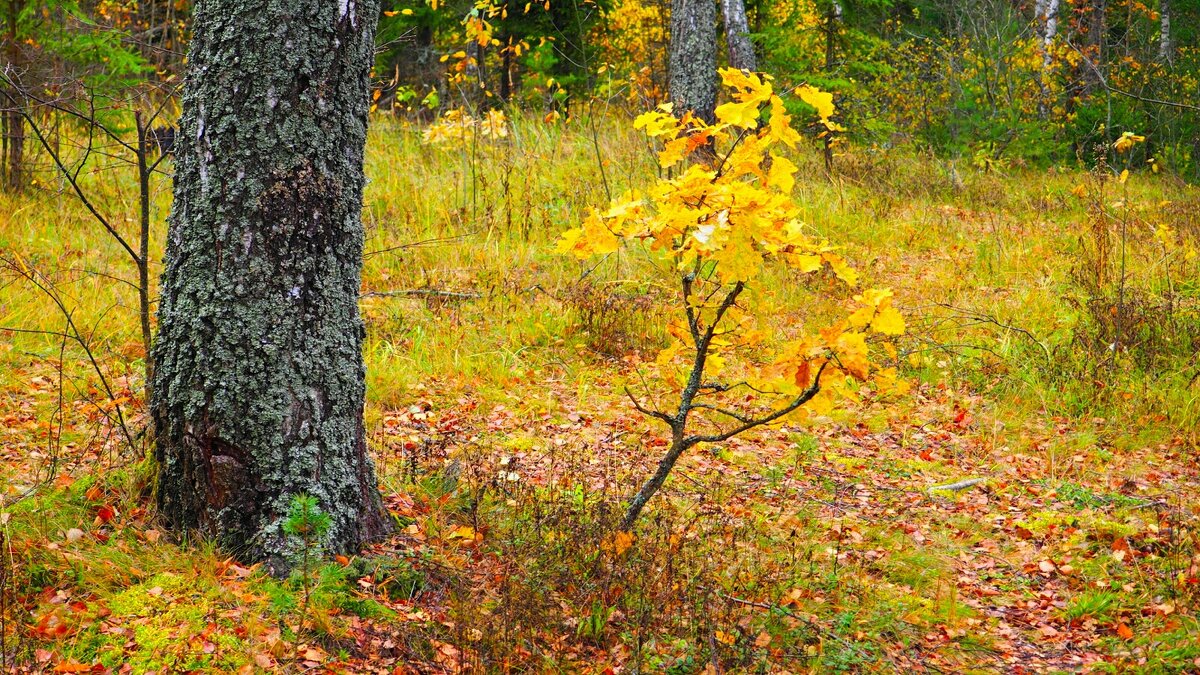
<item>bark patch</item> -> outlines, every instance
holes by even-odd
[[[259,211],[263,219],[263,242],[266,254],[279,261],[295,260],[325,252],[333,247],[332,234],[338,230],[341,215],[336,208],[342,201],[343,184],[338,179],[324,174],[314,167],[311,162],[305,161],[290,170],[273,172],[271,183],[259,198]]]

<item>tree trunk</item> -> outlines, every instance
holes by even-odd
[[[3,185],[5,191],[12,193],[22,192],[25,185],[24,167],[25,121],[20,109],[24,105],[21,93],[11,89],[6,94],[3,131],[4,136]]]
[[[1170,65],[1173,61],[1173,51],[1170,33],[1171,17],[1169,0],[1160,0],[1159,12],[1160,18],[1160,36],[1158,54],[1158,62]]]
[[[1048,119],[1051,107],[1049,85],[1047,81],[1053,64],[1053,44],[1056,38],[1059,0],[1037,0],[1035,7],[1035,19],[1041,44],[1042,56],[1042,68],[1038,75],[1040,93],[1039,108],[1039,119]]]
[[[2,182],[4,190],[13,193],[23,191],[26,182],[24,161],[26,133],[24,113],[28,104],[20,85],[6,87],[0,93],[0,112],[3,116],[2,132],[3,138]],[[4,37],[4,62],[0,66],[15,83],[23,67],[22,53],[17,34],[19,14],[23,11],[24,3],[17,0],[9,0]]]
[[[843,16],[843,10],[840,0],[831,0],[828,10],[825,25],[825,59],[824,68],[827,75],[832,75],[836,61],[836,52],[837,40]],[[824,162],[827,173],[832,173],[833,153],[833,138],[831,133],[825,133],[823,140],[823,152]]]
[[[843,15],[842,6],[840,0],[831,0],[825,22],[825,60],[824,67],[827,74],[831,73],[836,61],[836,53],[837,39],[841,26]]]
[[[678,116],[689,110],[694,112],[696,116],[710,123],[714,121],[717,88],[716,75],[717,63],[716,4],[714,0],[673,0],[671,8],[670,60],[669,65],[669,93]]]
[[[721,0],[728,51],[728,58],[730,67],[748,71],[757,71],[757,62],[754,47],[749,35],[750,31],[744,0]]]
[[[503,37],[500,41],[504,46],[502,49],[502,62],[499,86],[499,95],[500,99],[503,104],[509,104],[512,93],[512,80],[513,58],[514,47],[513,46],[514,38],[510,37]]]
[[[1085,33],[1085,45],[1084,52],[1086,60],[1079,65],[1082,69],[1082,87],[1084,95],[1089,95],[1101,86],[1100,74],[1104,71],[1107,48],[1105,36],[1106,24],[1107,0],[1086,0],[1086,12],[1082,22]],[[1090,66],[1087,61],[1091,62]]]
[[[362,223],[363,160],[377,0],[198,0],[176,153],[175,196],[161,287],[153,404],[159,466],[157,496],[160,512],[173,528],[208,535],[243,561],[265,560],[276,573],[286,569],[289,546],[281,527],[294,494],[314,495],[332,522],[324,547],[330,552],[349,552],[390,529],[366,450],[362,418],[364,402],[363,325],[357,308],[364,234]]]

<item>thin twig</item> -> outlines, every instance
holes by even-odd
[[[361,294],[359,298],[378,297],[440,297],[454,299],[477,299],[482,297],[479,293],[473,292],[466,292],[448,291],[439,289],[426,288],[422,289],[402,289],[387,291],[374,291]]]

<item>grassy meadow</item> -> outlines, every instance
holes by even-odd
[[[626,190],[645,187],[659,176],[654,153],[623,113],[598,113],[555,123],[520,117],[504,139],[428,146],[418,127],[381,117],[368,143],[362,312],[367,326],[367,429],[387,505],[399,522],[396,536],[351,559],[330,559],[286,581],[238,564],[202,541],[179,541],[154,520],[134,268],[124,252],[50,172],[25,196],[0,196],[0,554],[5,669],[53,672],[606,672],[728,673],[924,672],[1196,672],[1200,667],[1200,359],[1200,191],[1167,175],[1110,168],[974,166],[897,149],[845,148],[828,174],[817,146],[800,150],[795,197],[812,232],[841,246],[867,287],[891,287],[909,326],[894,357],[908,392],[862,391],[845,406],[695,449],[674,472],[630,542],[612,534],[620,509],[664,452],[665,428],[635,412],[624,390],[670,405],[663,384],[645,379],[679,310],[678,291],[650,253],[630,249],[583,263],[553,251],[560,233]],[[804,275],[769,269],[760,292],[773,345],[845,313],[851,294],[831,274]],[[132,237],[137,205],[133,171],[99,164],[81,178],[98,209]],[[169,179],[154,183],[156,274],[170,198]]]

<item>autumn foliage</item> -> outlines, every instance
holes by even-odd
[[[674,342],[659,354],[656,365],[668,368],[681,361],[687,374],[677,381],[680,401],[675,415],[644,407],[631,395],[640,410],[669,424],[675,437],[668,459],[701,442],[719,441],[761,425],[776,422],[807,404],[814,410],[830,410],[839,396],[854,395],[855,382],[875,381],[882,388],[899,387],[894,369],[881,368],[868,339],[902,335],[905,325],[888,289],[866,289],[853,297],[853,308],[844,319],[788,343],[771,358],[759,361],[750,355],[771,330],[756,300],[756,282],[767,265],[780,265],[804,276],[832,272],[848,289],[858,286],[858,275],[831,242],[816,235],[800,219],[800,207],[792,197],[797,166],[785,156],[801,140],[771,77],[724,68],[720,74],[730,100],[716,108],[717,122],[710,125],[688,112],[676,117],[669,103],[638,117],[633,124],[662,145],[657,160],[673,174],[642,191],[630,191],[604,210],[593,209],[581,226],[564,233],[557,250],[583,258],[610,254],[625,246],[640,247],[671,269],[680,290],[679,315],[669,326]],[[803,85],[793,92],[814,107],[827,130],[840,128],[829,119],[835,111],[830,94]],[[685,434],[691,412],[706,414],[705,423],[718,431],[697,435]],[[757,393],[747,405],[746,391]],[[662,478],[675,461],[668,460]],[[733,361],[742,361],[740,372]]]

